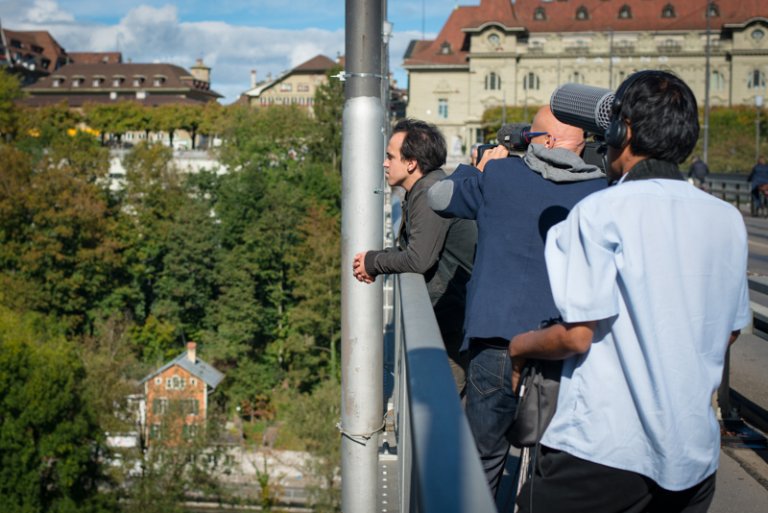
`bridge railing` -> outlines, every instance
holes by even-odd
[[[746,175],[736,174],[731,175],[711,175],[707,177],[706,184],[707,190],[713,195],[728,202],[733,204],[738,208],[749,209],[751,200],[751,185],[746,179]]]
[[[404,513],[473,513],[496,512],[495,504],[491,496],[470,429],[457,394],[445,350],[422,275],[416,274],[402,274],[395,278],[394,324],[395,352],[395,385],[393,396],[401,497],[399,512]]]

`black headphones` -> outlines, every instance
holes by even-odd
[[[620,149],[626,144],[627,130],[627,124],[620,116],[624,97],[635,82],[640,78],[656,73],[656,70],[646,70],[633,73],[620,86],[616,93],[611,111],[612,115],[611,122],[606,130],[604,140],[609,146]]]

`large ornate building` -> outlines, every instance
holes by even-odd
[[[671,70],[683,78],[694,90],[700,105],[704,105],[707,53],[710,65],[710,104],[714,106],[754,105],[756,97],[764,96],[768,71],[768,7],[765,0],[677,0],[515,0],[480,0],[479,5],[455,7],[435,40],[412,41],[403,59],[409,78],[408,116],[427,120],[439,126],[454,149],[483,139],[482,114],[488,108],[501,105],[528,106],[534,108],[547,103],[558,84],[576,82],[614,89],[632,72],[650,68]]]

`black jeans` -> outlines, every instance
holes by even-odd
[[[633,472],[613,468],[584,460],[561,451],[541,446],[533,477],[523,485],[516,501],[522,513],[705,513],[711,504],[715,489],[715,473],[691,488],[680,491],[665,490],[649,478]]]

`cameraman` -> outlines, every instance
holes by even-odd
[[[565,324],[516,336],[509,345],[510,355],[564,360],[557,410],[543,437],[534,476],[522,488],[518,501],[522,512],[605,512],[646,511],[704,513],[713,498],[720,450],[720,430],[710,401],[722,378],[726,350],[751,319],[747,279],[747,233],[739,210],[687,183],[678,168],[695,146],[699,132],[697,104],[691,89],[680,79],[669,72],[650,70],[632,74],[618,89],[606,138],[611,175],[619,184],[579,201],[565,220],[548,231],[545,260],[556,304]]]
[[[429,205],[442,216],[477,220],[478,244],[474,270],[469,283],[463,349],[470,351],[466,397],[466,412],[492,493],[496,494],[509,448],[505,434],[514,416],[517,402],[511,383],[511,360],[507,353],[508,339],[519,333],[538,328],[541,322],[559,316],[551,294],[544,261],[544,240],[549,227],[565,218],[570,208],[585,196],[606,186],[605,175],[597,167],[585,164],[579,155],[584,145],[584,130],[559,122],[546,105],[537,112],[531,128],[532,132],[545,132],[532,139],[524,157],[499,158],[509,155],[509,149],[502,146],[486,151],[477,168],[461,164],[453,174],[432,186],[429,192]]]

